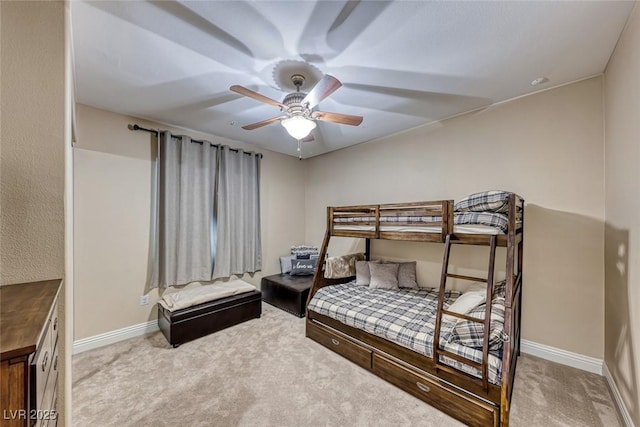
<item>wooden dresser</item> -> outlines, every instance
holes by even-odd
[[[58,415],[56,410],[58,371],[63,361],[58,358],[58,343],[59,327],[57,303],[61,282],[61,279],[11,285],[0,287],[0,426],[43,427],[56,427]]]

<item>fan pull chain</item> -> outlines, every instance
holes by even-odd
[[[297,141],[298,144],[297,149],[299,157],[299,160],[302,160],[301,144],[301,140],[299,138]]]

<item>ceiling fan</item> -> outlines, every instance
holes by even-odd
[[[313,108],[343,85],[337,78],[327,74],[313,87],[309,93],[300,92],[300,88],[306,79],[300,74],[294,74],[290,78],[297,90],[286,95],[281,103],[242,86],[236,85],[231,86],[229,90],[279,108],[285,114],[241,127],[246,130],[253,130],[279,121],[291,136],[298,140],[312,141],[314,136],[309,134],[316,126],[315,120],[357,126],[361,124],[364,117],[313,110]]]

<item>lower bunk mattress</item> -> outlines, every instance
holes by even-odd
[[[431,288],[409,289],[373,289],[352,282],[320,288],[309,303],[308,309],[315,312],[400,345],[428,357],[432,357],[438,299],[438,290]],[[443,318],[440,339],[440,346],[451,352],[480,363],[482,362],[482,332],[469,327],[469,322],[448,321]],[[490,350],[488,368],[488,379],[490,383],[499,385],[501,377],[501,350],[504,339],[503,323],[493,321],[495,317],[504,316],[504,307],[494,300],[492,307],[492,318],[490,336]],[[450,366],[475,377],[482,378],[481,370],[444,356],[440,356],[440,361]],[[448,290],[445,294],[444,309],[448,308],[461,293]],[[475,347],[467,346],[462,343],[481,344]],[[480,312],[468,315],[483,317]]]

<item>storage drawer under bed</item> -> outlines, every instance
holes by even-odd
[[[372,366],[372,351],[362,346],[347,338],[313,322],[307,322],[306,336],[339,354],[360,366],[370,370]]]
[[[374,352],[372,360],[373,371],[376,375],[440,410],[471,426],[498,426],[499,412],[498,408],[489,403],[476,398],[443,382],[436,378],[418,373]]]

